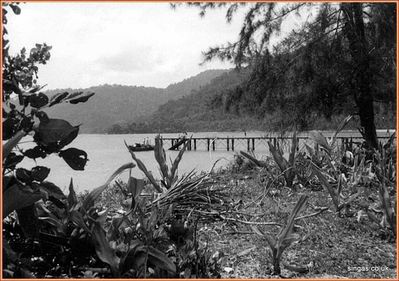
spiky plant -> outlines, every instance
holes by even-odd
[[[273,265],[273,270],[275,275],[279,275],[281,272],[281,268],[280,264],[283,252],[290,246],[294,243],[300,240],[299,236],[293,232],[294,227],[294,223],[297,216],[300,211],[305,204],[308,198],[306,195],[302,195],[295,206],[290,215],[286,225],[281,230],[275,238],[268,234],[261,232],[257,227],[253,225],[251,226],[254,232],[259,235],[265,238],[269,247],[271,251],[271,257]]]
[[[292,137],[291,147],[288,159],[285,158],[283,152],[278,145],[274,145],[270,142],[268,142],[269,148],[274,160],[275,161],[284,177],[287,186],[291,188],[293,184],[296,174],[295,167],[296,154],[298,143],[298,139],[295,130]]]
[[[161,176],[160,185],[155,179],[150,171],[149,171],[141,160],[137,158],[133,151],[128,148],[130,153],[137,164],[138,168],[143,172],[159,194],[159,198],[148,205],[148,212],[155,205],[162,207],[168,207],[173,205],[174,212],[186,216],[190,213],[196,214],[204,219],[213,220],[218,218],[218,214],[217,210],[223,209],[222,205],[226,196],[222,190],[214,188],[212,182],[209,177],[205,174],[198,176],[192,171],[179,177],[177,173],[179,164],[187,147],[188,143],[187,141],[178,154],[174,161],[170,161],[171,163],[170,168],[167,164],[166,155],[160,136],[158,135],[155,140],[154,156],[159,166]]]
[[[160,135],[157,135],[155,139],[154,155],[157,162],[159,166],[160,173],[162,177],[161,182],[162,186],[156,181],[152,174],[145,165],[135,154],[129,147],[125,141],[125,144],[129,151],[133,159],[137,164],[138,168],[143,172],[154,187],[158,193],[162,193],[165,189],[167,190],[174,186],[174,184],[178,181],[178,177],[177,173],[179,164],[187,147],[188,142],[185,143],[182,148],[173,162],[171,160],[171,167],[167,166],[166,155],[162,142]]]

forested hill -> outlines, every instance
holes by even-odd
[[[212,79],[219,76],[229,70],[207,70],[197,75],[184,80],[178,83],[172,84],[163,89],[161,88],[130,86],[116,85],[104,85],[92,87],[84,89],[61,89],[49,91],[49,94],[67,91],[71,92],[80,91],[90,91],[96,94],[87,102],[74,105],[66,104],[60,104],[46,110],[49,115],[53,118],[67,119],[74,125],[81,124],[81,132],[88,133],[106,133],[113,124],[122,124],[134,122],[137,118],[150,115],[157,110],[159,106],[173,99],[177,99],[190,94],[194,90],[199,90],[200,88],[209,84]]]
[[[130,122],[118,122],[109,128],[108,133],[118,134],[123,133],[156,133],[194,131],[213,131],[256,130],[279,131],[289,129],[287,113],[277,106],[260,116],[259,111],[264,110],[264,106],[256,103],[251,91],[245,92],[242,86],[252,74],[250,69],[241,69],[240,71],[232,70],[221,75],[211,81],[208,85],[201,87],[197,90],[176,100],[170,100],[162,105],[149,116],[141,116]],[[349,113],[345,111],[331,115],[330,120],[314,111],[315,117],[309,124],[308,130],[316,129],[327,130],[336,129],[340,123]],[[395,111],[387,104],[375,103],[376,121],[377,128],[394,128],[396,120],[394,115]],[[247,97],[246,103],[237,103],[237,95]],[[357,129],[356,121],[347,125],[347,129]],[[252,104],[253,114],[248,111],[249,104]],[[269,100],[269,106],[275,104]]]
[[[138,121],[123,124],[123,123],[116,124],[110,128],[109,133],[136,133],[159,132],[203,131],[224,130],[245,130],[258,128],[258,124],[252,118],[240,116],[226,111],[219,106],[222,104],[222,97],[242,83],[248,77],[249,71],[245,70],[238,71],[234,70],[223,74],[212,80],[209,84],[194,91],[189,95],[183,97],[177,100],[172,100],[160,106],[150,117],[142,118]]]
[[[180,98],[189,94],[194,90],[198,90],[202,87],[208,84],[215,78],[229,71],[230,70],[223,70],[209,70],[202,72],[197,75],[183,80],[183,81],[169,85],[165,90],[167,97],[171,100]]]

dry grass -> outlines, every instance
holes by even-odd
[[[319,215],[298,221],[297,233],[304,237],[303,241],[292,246],[284,253],[282,261],[291,265],[308,266],[309,272],[301,274],[283,268],[282,275],[286,277],[315,278],[394,278],[396,274],[396,244],[387,232],[363,217],[358,221],[356,214],[351,214],[350,210],[344,217],[339,217],[332,211],[323,212]],[[218,182],[230,189],[235,202],[239,202],[237,210],[251,214],[251,216],[243,216],[243,220],[285,222],[291,210],[301,194],[309,194],[309,201],[302,214],[313,213],[316,206],[321,207],[329,206],[330,210],[334,210],[330,199],[324,191],[312,191],[303,188],[294,193],[286,187],[279,190],[269,190],[268,195],[257,201],[264,188],[259,173],[254,171],[251,176],[227,173],[217,175]],[[249,225],[228,222],[224,222],[209,228],[203,233],[215,251],[222,251],[225,256],[221,267],[225,269],[221,276],[225,278],[265,278],[276,277],[271,275],[271,260],[267,252],[268,248],[265,240],[251,233]],[[263,226],[261,230],[271,233],[278,233],[279,227],[275,226]],[[352,208],[357,209],[358,205]]]

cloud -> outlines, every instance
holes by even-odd
[[[146,72],[150,72],[154,70],[158,65],[162,65],[163,61],[164,61],[161,55],[155,51],[151,46],[136,46],[132,45],[130,46],[126,46],[110,54],[104,54],[95,61],[99,68],[105,71],[110,71],[126,73]]]
[[[48,84],[50,88],[83,88],[105,83],[146,86],[165,87],[169,84],[177,82],[210,68],[228,68],[233,66],[216,61],[204,66],[198,66],[202,59],[201,52],[212,46],[236,39],[242,22],[239,18],[232,24],[225,24],[224,11],[218,10],[211,11],[202,20],[198,15],[198,9],[182,7],[172,11],[167,3],[28,3],[23,6],[21,16],[10,17],[8,27],[13,52],[25,46],[29,48],[36,43],[46,42],[53,47],[50,61],[44,66],[39,67],[40,84]]]

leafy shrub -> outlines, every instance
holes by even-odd
[[[359,221],[364,213],[371,221],[377,223],[384,229],[388,227],[394,236],[396,235],[396,215],[393,206],[396,182],[396,147],[394,143],[395,137],[394,133],[385,145],[381,144],[378,150],[359,147],[353,150],[353,157],[352,161],[345,161],[344,154],[349,152],[342,148],[336,144],[336,137],[339,132],[351,118],[347,117],[342,123],[332,138],[328,140],[320,133],[315,133],[314,142],[322,149],[318,150],[314,150],[307,146],[310,158],[309,165],[313,174],[319,181],[329,194],[339,215],[344,210],[349,217],[356,213]],[[376,197],[375,199],[379,201],[379,206],[376,208],[369,203],[367,198]],[[357,201],[360,209],[354,212],[350,211],[350,206]]]
[[[47,214],[49,205],[65,210],[65,202],[66,198],[59,187],[50,182],[45,181],[50,172],[50,168],[41,166],[34,167],[30,170],[19,168],[18,164],[26,158],[34,159],[43,158],[50,154],[58,154],[72,169],[83,170],[87,161],[87,152],[76,148],[64,148],[78,136],[79,126],[73,126],[68,121],[48,117],[44,110],[59,103],[66,103],[75,104],[86,101],[95,94],[79,92],[73,93],[63,92],[50,97],[40,91],[44,88],[37,84],[38,72],[38,65],[45,64],[50,58],[51,47],[45,44],[38,44],[28,52],[24,47],[17,55],[12,56],[8,53],[9,43],[6,37],[7,33],[5,26],[7,22],[6,14],[12,10],[15,14],[19,14],[21,10],[17,3],[4,3],[2,7],[3,15],[3,86],[2,90],[3,112],[3,141],[7,141],[3,146],[3,217],[6,229],[3,249],[7,258],[4,267],[6,276],[19,277],[31,277],[32,273],[25,269],[24,264],[29,264],[38,272],[42,270],[34,264],[46,262],[44,258],[32,260],[28,262],[18,263],[21,259],[26,261],[24,255],[29,255],[35,251],[42,242],[46,245],[51,243],[54,233],[46,233],[40,232],[41,225],[45,222],[51,222],[61,230],[62,225],[58,225],[54,214],[46,219],[42,218],[43,212]],[[28,134],[33,134],[34,148],[24,150],[18,146],[19,141]],[[58,247],[49,247],[49,251],[57,251]]]
[[[162,210],[169,209],[171,215],[168,222],[170,226],[167,230],[168,237],[177,247],[177,251],[174,255],[176,259],[177,271],[177,276],[185,277],[193,275],[197,277],[218,277],[218,267],[214,260],[210,259],[210,254],[205,248],[201,248],[195,240],[196,235],[193,224],[195,221],[195,225],[200,221],[212,222],[221,219],[219,210],[226,210],[225,202],[226,194],[220,189],[214,188],[212,182],[209,177],[205,174],[199,176],[195,175],[194,171],[178,177],[177,173],[179,164],[187,147],[187,141],[173,162],[172,159],[170,168],[166,162],[166,154],[164,150],[160,136],[156,136],[154,155],[159,166],[161,177],[161,184],[158,183],[142,161],[128,148],[133,159],[137,164],[138,168],[145,174],[148,180],[158,194],[156,199],[146,205],[145,209],[145,213],[153,213],[154,209]]]

